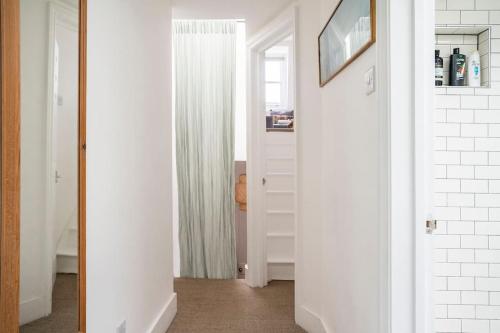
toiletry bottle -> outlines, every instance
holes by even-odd
[[[450,71],[449,86],[464,86],[465,82],[465,76],[466,58],[464,54],[460,54],[460,48],[455,48],[452,55],[450,57]]]
[[[441,86],[443,85],[444,73],[443,64],[443,60],[440,56],[440,50],[435,50],[435,86]]]
[[[480,87],[481,85],[481,71],[480,56],[478,51],[476,50],[469,56],[468,63],[468,85],[471,87]]]

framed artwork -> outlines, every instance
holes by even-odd
[[[376,27],[375,0],[341,0],[322,31],[318,39],[319,47],[320,86],[323,87],[372,45],[376,39]]]

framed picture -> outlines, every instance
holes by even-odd
[[[376,27],[375,0],[341,0],[318,38],[319,48],[320,82],[320,86],[323,87],[372,45],[376,39]]]

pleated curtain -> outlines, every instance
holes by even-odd
[[[235,173],[234,168],[234,129],[235,95],[236,49],[236,21],[174,21],[173,29],[174,53],[176,143],[179,204],[179,225],[180,269],[182,277],[220,279],[236,278],[236,255],[234,215],[235,211],[234,192]]]

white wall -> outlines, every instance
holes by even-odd
[[[379,233],[382,224],[379,215],[380,156],[379,152],[382,141],[379,136],[379,112],[376,93],[366,97],[363,80],[365,71],[377,64],[377,44],[369,49],[324,88],[319,89],[317,37],[339,1],[328,0],[304,0],[299,2],[298,67],[298,99],[297,120],[299,176],[299,213],[297,289],[297,321],[311,332],[320,332],[323,328],[328,332],[357,333],[378,331],[380,294]]]
[[[297,190],[298,200],[296,266],[296,295],[297,323],[304,325],[303,311],[310,311],[319,316],[322,310],[322,249],[322,203],[321,199],[323,166],[321,158],[322,154],[322,129],[321,122],[322,114],[318,72],[317,39],[320,31],[319,17],[321,8],[319,0],[304,0],[300,2],[298,14],[298,30],[296,38],[297,59],[296,57],[297,69],[296,77],[297,83],[296,110],[297,156]]]
[[[165,332],[175,311],[176,300],[173,292],[172,229],[171,94],[171,9],[169,0],[89,0],[88,5],[88,16],[87,177],[87,320],[88,332],[114,332],[123,320],[127,320],[127,332]],[[159,325],[153,329],[153,325],[159,318]]]
[[[365,96],[364,73],[377,62],[376,50],[373,46],[321,90],[323,135],[323,207],[323,250],[326,255],[323,258],[324,293],[330,296],[324,298],[323,306],[325,326],[332,332],[335,327],[338,332],[373,332],[378,322],[378,297],[379,255],[378,232],[380,224],[378,220],[379,146],[377,95]],[[336,5],[336,1],[323,1],[322,22],[326,21]]]

